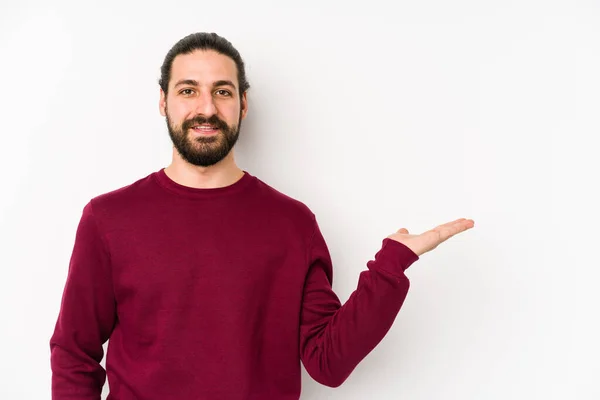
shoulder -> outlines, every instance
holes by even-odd
[[[278,206],[285,207],[288,211],[296,213],[300,216],[311,219],[314,218],[314,214],[308,205],[304,201],[285,193],[260,179],[256,177],[257,184],[257,188],[260,194]]]
[[[292,196],[256,177],[256,186],[257,199],[272,212],[271,213],[292,222],[303,230],[313,232],[316,218],[312,210],[307,203],[300,199]]]
[[[156,190],[156,186],[153,180],[155,172],[150,174],[131,183],[97,195],[91,198],[86,206],[92,211],[97,218],[103,218],[109,215],[121,214],[122,215],[132,211],[143,202],[148,200]]]

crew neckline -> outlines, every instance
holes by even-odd
[[[244,173],[240,179],[229,185],[216,188],[194,188],[180,184],[171,179],[165,172],[165,168],[162,168],[153,174],[156,181],[161,187],[175,194],[190,198],[203,198],[226,195],[237,193],[246,188],[251,181],[253,177],[251,174],[244,170],[242,170]]]

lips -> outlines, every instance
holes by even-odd
[[[204,125],[196,125],[192,126],[192,129],[199,130],[205,130],[209,131],[213,130],[217,130],[218,128],[214,126],[210,125],[202,124]]]
[[[213,134],[217,132],[218,132],[218,128],[214,126],[210,125],[195,125],[190,128],[195,132],[196,132],[204,134]]]
[[[212,125],[204,124],[200,125],[194,125],[190,128],[195,134],[203,136],[213,136],[217,134],[220,130],[216,127]]]

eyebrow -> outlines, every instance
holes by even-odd
[[[184,85],[199,86],[199,85],[198,81],[191,79],[182,79],[184,80],[180,80],[175,84],[174,88],[178,87],[176,86]],[[219,80],[214,82],[213,83],[213,87],[224,86],[229,86],[233,88],[234,89],[236,89],[235,85],[232,81],[228,80]]]

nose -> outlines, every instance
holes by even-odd
[[[195,111],[197,115],[203,115],[207,118],[217,113],[217,108],[216,108],[212,94],[210,91],[205,91],[198,95],[196,99],[195,107]]]

